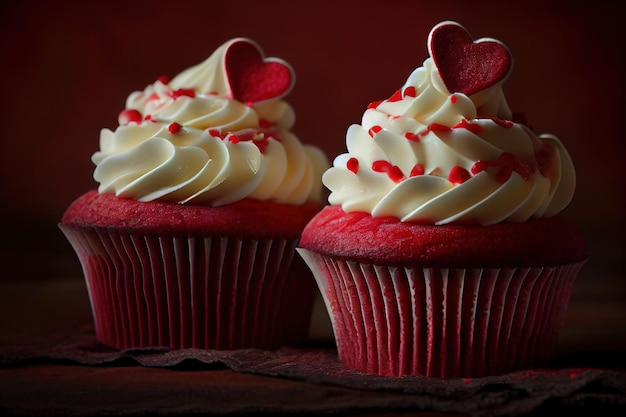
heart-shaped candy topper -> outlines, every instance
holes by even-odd
[[[435,26],[431,31],[428,38],[428,48],[431,56],[446,87],[450,93],[460,92],[469,96],[506,79],[512,68],[512,57],[506,46],[499,41],[489,38],[482,38],[474,41],[467,30],[457,22],[445,21]]]
[[[224,67],[232,98],[245,103],[254,103],[270,99],[278,99],[288,94],[295,82],[295,76],[293,70],[289,64],[279,58],[265,58],[260,47],[251,40],[243,38],[237,38],[228,45],[224,59]]]

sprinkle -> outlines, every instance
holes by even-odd
[[[268,131],[270,132],[263,132],[264,137],[268,139],[273,139],[279,142],[281,142],[281,140],[279,136],[274,132]]]
[[[513,122],[509,120],[505,120],[497,118],[492,118],[491,121],[492,119],[495,123],[504,128],[510,128],[514,126],[514,124]]]
[[[458,99],[456,95],[451,95],[450,98],[450,100],[452,104],[456,104],[456,103]]]
[[[382,102],[382,100],[378,100],[380,101],[375,101],[368,104],[367,108],[370,109],[372,109],[378,107]]]
[[[377,160],[372,163],[372,169],[376,172],[385,172],[389,171],[392,166],[390,162],[389,161],[381,160]]]
[[[391,180],[396,183],[401,181],[405,178],[399,167],[395,165],[391,165],[391,163],[385,160],[377,160],[372,163],[372,170],[376,172],[386,173]]]
[[[420,136],[425,136],[430,132],[448,132],[452,130],[450,127],[436,123],[431,123],[427,128],[427,129],[419,133]]]
[[[391,102],[395,102],[399,101],[403,99],[402,93],[400,90],[396,90],[389,98],[388,101]]]
[[[261,141],[255,141],[254,143],[262,154],[265,154],[266,150],[266,148],[269,144],[269,142],[267,138],[265,138]]]
[[[239,137],[234,134],[229,134],[224,138],[227,139],[232,143],[235,144],[239,143]]]
[[[260,119],[259,122],[259,126],[264,129],[267,129],[273,126],[275,123],[270,121],[266,119]]]
[[[370,128],[368,132],[371,137],[374,137],[375,135],[376,134],[382,130],[382,127],[377,125]]]
[[[239,135],[235,136],[237,141],[236,143],[243,141],[247,141],[252,143],[257,146],[261,153],[265,153],[265,148],[269,145],[268,137],[261,131],[257,131],[253,132],[246,132]]]
[[[156,93],[154,93],[150,95],[147,100],[150,101],[155,101],[160,99],[160,96]]]
[[[359,173],[358,172],[359,166],[359,161],[355,158],[353,157],[349,159],[346,164],[346,168],[355,174]]]
[[[208,133],[213,137],[218,137],[223,139],[221,135],[221,133],[219,129],[208,129]]]
[[[507,182],[513,172],[517,172],[524,180],[528,180],[533,176],[533,171],[531,167],[509,152],[503,152],[497,160],[493,161],[485,161],[479,160],[471,167],[471,172],[475,175],[491,167],[499,168],[495,175],[496,180],[501,183]]]
[[[171,96],[175,99],[176,99],[183,96],[194,98],[195,96],[195,91],[192,89],[185,88],[181,88],[172,92]]]
[[[220,135],[217,129],[213,129],[208,132],[210,133],[219,135],[223,140],[227,140],[234,144],[242,142],[249,142],[255,145],[259,149],[261,153],[265,153],[267,147],[270,144],[269,139],[274,139],[278,141],[279,139],[273,132],[255,131],[248,131],[241,133],[237,135],[230,133],[228,133],[223,136]]]
[[[160,75],[162,76],[157,77],[157,81],[159,81],[163,84],[167,85],[169,82],[170,81],[168,76],[164,75]]]
[[[415,97],[417,96],[417,92],[415,87],[414,86],[410,86],[406,88],[405,88],[403,92],[403,96],[406,97]]]
[[[145,122],[146,121],[151,121],[156,122],[156,119],[150,114],[149,114],[144,117]]]
[[[252,143],[256,145],[259,150],[262,154],[265,154],[266,149],[269,144],[269,140],[268,137],[262,136],[259,138],[253,138]]]
[[[428,126],[428,130],[435,132],[444,132],[451,131],[451,128],[437,123],[434,123]]]
[[[418,142],[419,142],[419,135],[416,134],[412,132],[408,132],[404,134],[405,138],[411,141]]]
[[[513,168],[515,172],[516,172],[526,181],[531,179],[533,175],[533,171],[530,166],[524,163],[519,159],[515,157],[515,164]]]
[[[425,173],[425,170],[423,165],[419,163],[417,163],[412,169],[409,175],[409,177],[412,177],[422,175]]]
[[[174,134],[178,133],[181,129],[181,125],[180,124],[176,122],[172,122],[168,127],[168,131],[173,134]]]
[[[142,121],[142,116],[140,112],[136,110],[132,109],[126,109],[119,113],[118,120],[120,125],[126,125],[132,122],[139,123]]]
[[[461,184],[471,178],[471,174],[464,168],[457,165],[450,170],[448,177],[449,181],[455,184]]]
[[[499,171],[496,174],[496,180],[500,183],[504,183],[509,179],[512,174],[513,170],[511,167],[501,167]]]
[[[475,134],[481,133],[484,129],[483,127],[477,124],[474,124],[470,123],[465,119],[463,119],[462,121],[453,126],[454,129],[459,128],[463,128]]]

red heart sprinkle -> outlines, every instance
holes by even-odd
[[[279,58],[265,58],[261,49],[257,44],[250,40],[242,38],[237,38],[228,46],[224,60],[225,70],[232,97],[244,103],[253,103],[271,99],[278,99],[289,93],[295,81],[295,76],[293,70],[289,64]]]
[[[512,68],[512,57],[505,45],[495,39],[483,38],[474,41],[467,30],[457,22],[448,21],[437,24],[431,31],[428,40],[428,46],[430,54],[446,87],[450,93],[460,92],[469,96],[506,79]]]

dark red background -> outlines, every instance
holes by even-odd
[[[379,0],[257,1],[110,1],[104,2],[66,1],[5,1],[0,19],[1,122],[0,204],[3,223],[3,265],[15,265],[21,278],[62,275],[80,268],[56,225],[68,203],[95,185],[90,157],[98,149],[99,129],[113,126],[129,92],[143,88],[161,74],[172,75],[205,59],[213,50],[231,37],[244,36],[257,40],[268,55],[286,59],[297,73],[296,87],[287,98],[297,112],[295,131],[302,141],[319,145],[332,157],[345,150],[345,131],[350,124],[357,123],[369,102],[388,97],[427,56],[426,39],[431,26],[443,20],[459,20],[476,38],[488,36],[504,41],[515,57],[514,69],[504,88],[511,109],[524,112],[530,124],[538,131],[556,134],[565,144],[575,161],[578,177],[577,195],[562,215],[578,225],[590,247],[589,268],[622,277],[626,230],[624,157],[626,153],[624,122],[625,107],[624,16],[618,1],[545,1],[503,2]],[[28,254],[31,247],[46,248],[44,259],[32,259]],[[623,298],[625,287],[620,277],[615,288]]]

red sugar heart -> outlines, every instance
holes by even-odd
[[[438,70],[439,74],[450,93],[460,92],[469,96],[506,79],[512,68],[512,57],[505,45],[495,39],[484,38],[474,41],[467,30],[456,22],[447,21],[438,24],[431,30],[428,40],[428,46],[430,54]]]
[[[225,70],[232,97],[244,103],[253,103],[271,99],[278,99],[289,93],[295,81],[295,75],[290,65],[278,58],[265,58],[261,49],[257,44],[247,39],[241,38],[233,41],[226,50],[224,61]]]

